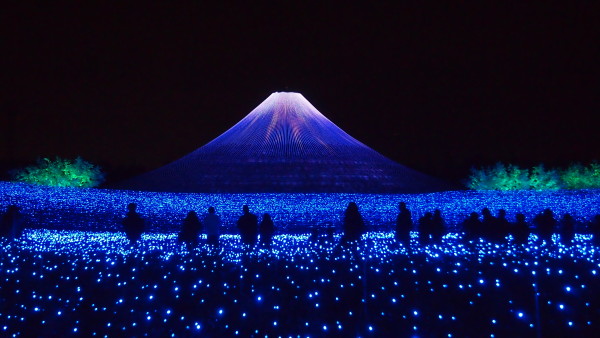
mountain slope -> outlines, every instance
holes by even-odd
[[[120,188],[139,190],[193,192],[359,192],[390,193],[422,192],[444,190],[445,186],[442,182],[401,165],[388,159],[350,136],[325,117],[299,93],[284,93],[278,92],[271,95],[243,119],[227,131],[204,146],[174,162],[121,184]]]

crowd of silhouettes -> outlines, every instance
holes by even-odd
[[[584,224],[578,223],[573,216],[568,213],[564,214],[560,220],[556,220],[553,212],[549,209],[544,210],[533,218],[531,224],[527,222],[525,215],[521,213],[515,214],[515,222],[510,222],[506,217],[506,210],[500,209],[495,217],[488,208],[483,208],[480,214],[473,212],[459,225],[467,241],[473,241],[481,239],[494,243],[503,243],[510,234],[516,243],[522,244],[527,243],[530,233],[536,234],[540,240],[549,244],[553,243],[552,235],[557,233],[560,237],[560,242],[567,245],[572,244],[576,233],[576,228],[580,225],[580,232],[593,234],[594,242],[600,246],[600,214],[595,216],[588,222]],[[405,244],[410,243],[410,232],[414,230],[418,231],[418,241],[424,244],[438,242],[448,230],[439,209],[434,210],[434,212],[426,212],[418,220],[415,227],[409,210],[405,202],[400,202],[399,207],[399,213],[396,220],[395,233],[396,240]]]
[[[219,246],[219,229],[221,225],[220,217],[216,213],[215,208],[211,206],[208,208],[208,212],[201,223],[196,211],[189,211],[186,217],[183,221],[181,230],[178,236],[178,241],[185,243],[188,248],[192,248],[198,245],[200,235],[203,230],[203,225],[204,225],[207,238],[207,244],[214,246]]]
[[[439,209],[435,209],[433,213],[427,211],[418,221],[419,241],[423,243],[437,242],[441,240],[446,231],[445,223]]]
[[[562,244],[572,244],[576,232],[583,232],[593,234],[594,242],[600,246],[600,214],[596,215],[588,222],[584,224],[577,222],[573,216],[566,212],[558,221],[551,209],[546,209],[532,218],[531,223],[527,222],[525,215],[521,213],[515,214],[515,222],[510,222],[506,217],[506,210],[500,209],[495,217],[488,208],[483,208],[480,214],[473,212],[459,225],[467,241],[476,241],[481,239],[494,243],[502,243],[510,234],[516,243],[527,243],[530,233],[536,234],[540,241],[553,244],[552,234],[559,234]],[[425,213],[414,223],[412,215],[405,202],[399,202],[395,228],[395,240],[408,245],[411,241],[411,231],[418,231],[418,241],[423,244],[440,242],[447,231],[447,226],[439,209]],[[202,222],[195,211],[189,211],[183,222],[177,239],[189,248],[198,246],[200,235],[205,230],[207,237],[207,244],[218,246],[221,223],[221,218],[215,213],[215,208],[211,206]],[[237,221],[237,225],[243,245],[249,250],[257,245],[268,248],[272,243],[275,227],[272,216],[265,212],[259,225],[257,216],[251,213],[248,205],[243,205],[242,214]],[[345,210],[342,222],[342,244],[359,240],[366,231],[365,222],[355,202],[350,202]],[[23,232],[23,217],[18,206],[10,205],[2,216],[0,226],[0,237],[12,239],[20,237]],[[137,204],[131,202],[127,207],[127,212],[122,221],[123,228],[127,238],[132,245],[139,241],[145,229],[145,220],[137,211]],[[310,241],[319,239],[319,227],[313,226],[311,230]],[[333,226],[328,226],[327,231],[328,239],[333,239]]]
[[[540,241],[544,241],[549,244],[553,243],[552,234],[559,234],[561,243],[569,245],[573,243],[578,223],[569,213],[564,214],[560,220],[556,220],[553,212],[549,209],[545,209],[540,213],[533,217],[531,224],[527,222],[524,214],[518,212],[515,216],[515,222],[509,222],[506,217],[506,211],[502,209],[499,210],[497,216],[493,216],[488,208],[483,208],[481,212],[481,216],[476,212],[472,212],[461,224],[466,239],[470,241],[481,239],[495,243],[499,243],[505,241],[507,236],[511,235],[516,243],[526,243],[531,233],[535,233]],[[594,240],[600,245],[600,215],[596,215],[586,224],[581,224],[581,232],[594,234]],[[425,234],[421,234],[421,236],[427,236],[427,221],[430,216],[427,212],[424,218],[423,223],[426,227],[418,229],[421,231],[425,230]]]
[[[499,210],[497,216],[493,216],[491,212],[488,208],[483,208],[481,212],[481,221],[478,212],[473,212],[463,221],[462,228],[465,233],[465,238],[469,240],[474,240],[481,238],[491,242],[500,242],[504,240],[506,236],[514,232],[513,227],[506,218],[506,211],[502,209]]]
[[[518,212],[515,216],[515,222],[510,222],[507,218],[506,210],[500,209],[495,217],[488,208],[482,208],[481,215],[473,211],[460,225],[466,240],[471,241],[481,239],[494,243],[503,243],[510,234],[516,243],[522,244],[527,242],[530,234],[535,233],[539,239],[548,243],[552,243],[552,234],[559,234],[563,244],[572,244],[576,231],[577,221],[568,213],[564,214],[558,222],[550,209],[546,209],[534,217],[531,224],[527,222],[524,214]],[[425,212],[416,223],[416,228],[413,222],[412,215],[405,202],[400,202],[398,207],[399,211],[396,219],[395,230],[395,240],[408,245],[411,239],[411,231],[416,230],[418,234],[418,241],[424,244],[440,242],[443,236],[449,231],[439,208],[431,212]],[[358,240],[365,231],[365,224],[357,205],[351,201],[344,213],[342,243]],[[600,215],[595,215],[587,225],[585,232],[594,234],[594,241],[600,245]],[[314,227],[311,238],[317,236]]]
[[[248,205],[243,205],[243,213],[238,219],[237,224],[242,242],[247,249],[253,248],[257,244],[260,234],[260,240],[259,245],[269,248],[271,246],[273,235],[275,231],[275,227],[271,215],[265,212],[259,225],[258,221],[258,217],[250,212]]]

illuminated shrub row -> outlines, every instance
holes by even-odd
[[[152,231],[177,231],[188,211],[195,210],[202,216],[209,206],[214,206],[221,217],[226,231],[236,233],[235,223],[241,214],[243,205],[248,204],[252,212],[261,218],[264,213],[270,213],[279,231],[308,233],[308,226],[340,226],[343,213],[349,202],[356,202],[370,230],[389,230],[393,228],[398,211],[398,203],[405,200],[415,221],[426,212],[439,209],[450,226],[459,224],[473,211],[479,212],[486,206],[496,213],[498,209],[505,209],[509,220],[513,221],[516,213],[524,213],[530,222],[534,215],[550,207],[558,217],[568,212],[580,221],[587,221],[594,215],[600,212],[600,194],[596,190],[524,191],[453,191],[425,194],[293,194],[280,193],[260,194],[213,194],[161,193],[100,189],[60,188],[5,182],[0,182],[0,206],[3,211],[10,203],[21,206],[29,227],[54,229],[107,230],[112,231],[121,229],[121,219],[125,215],[127,203],[138,203],[138,210],[147,221],[148,229]]]
[[[104,182],[105,177],[99,167],[88,162],[79,157],[74,160],[64,159],[57,157],[53,160],[46,158],[40,159],[35,165],[16,170],[13,176],[16,181],[40,185],[63,187],[95,187]]]
[[[542,164],[529,169],[524,169],[512,164],[506,165],[499,163],[492,167],[477,169],[473,169],[466,185],[471,189],[478,190],[548,190],[571,189],[596,189],[600,188],[600,164],[596,163],[585,166],[578,164],[572,165],[565,170],[551,169],[546,169]]]

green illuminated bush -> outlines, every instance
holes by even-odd
[[[596,163],[593,163],[587,167],[580,164],[576,164],[571,166],[563,172],[561,178],[565,185],[567,189],[589,189],[600,188],[600,164]]]
[[[561,181],[560,172],[554,169],[550,169],[546,170],[542,164],[534,167],[529,170],[529,189],[538,190],[558,190],[564,188],[564,183]]]
[[[529,189],[529,180],[527,171],[520,168],[514,165],[505,165],[501,163],[497,163],[494,167],[478,169],[471,169],[471,175],[467,183],[468,188],[476,190],[500,190],[504,191],[509,190],[518,190]]]
[[[64,159],[58,157],[53,161],[47,158],[39,159],[36,165],[30,166],[16,171],[13,175],[15,180],[26,183],[62,187],[95,187],[104,182],[104,175],[99,167],[88,162],[79,157],[74,160]]]
[[[473,168],[466,184],[468,188],[476,190],[499,190],[503,191],[512,190],[548,190],[571,189],[596,189],[600,188],[600,164],[594,163],[586,167],[580,164],[574,164],[565,170],[547,169],[542,165],[537,166],[529,169],[524,169],[514,165],[506,165],[499,163],[492,167],[477,169]]]

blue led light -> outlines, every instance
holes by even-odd
[[[382,336],[419,334],[439,336],[469,336],[469,327],[477,326],[485,336],[502,336],[508,332],[518,335],[534,335],[537,331],[588,336],[597,331],[599,325],[593,319],[600,305],[594,295],[600,292],[600,249],[589,234],[577,234],[571,245],[553,241],[547,245],[536,242],[533,235],[524,245],[508,239],[494,243],[484,240],[468,241],[454,228],[437,243],[421,244],[415,231],[409,244],[396,243],[393,232],[386,231],[385,219],[392,223],[395,210],[382,206],[399,195],[383,196],[379,203],[369,202],[373,209],[360,207],[372,226],[359,243],[340,245],[341,234],[335,231],[327,241],[310,242],[304,216],[297,216],[310,208],[288,211],[282,218],[302,220],[276,234],[270,249],[245,250],[230,224],[225,226],[218,249],[207,244],[203,235],[198,246],[190,249],[177,241],[177,222],[181,221],[172,210],[186,211],[176,203],[211,203],[206,195],[177,196],[177,202],[160,202],[158,196],[149,193],[144,216],[158,215],[161,205],[172,218],[172,226],[155,224],[135,245],[130,245],[125,235],[109,225],[122,217],[127,199],[114,192],[98,191],[42,190],[52,194],[52,201],[42,197],[20,196],[25,216],[36,220],[46,216],[53,229],[26,229],[22,237],[15,241],[0,240],[0,327],[4,336],[26,336],[47,328],[58,335],[109,336],[141,336],[169,328],[163,335],[250,336],[319,336],[332,330],[344,335],[366,336],[372,331]],[[473,205],[473,199],[456,203],[443,193],[411,198],[424,204],[414,204],[413,215],[423,212],[418,207],[444,203]],[[557,199],[555,203],[592,203],[598,197],[572,192]],[[74,230],[76,225],[90,227],[86,222],[98,211],[107,223],[94,230]],[[339,219],[335,195],[324,195],[324,203],[333,203],[321,215]],[[510,210],[536,210],[539,200],[524,200]],[[275,207],[284,215],[286,207],[275,200],[263,203],[258,200],[256,205]],[[14,192],[0,191],[3,203],[15,203]],[[234,216],[226,216],[226,208],[218,209],[224,219],[235,219],[237,209],[230,207]],[[479,204],[492,201],[489,195],[477,193]],[[79,198],[86,207],[77,209],[72,197]],[[461,213],[447,207],[449,220]],[[368,201],[368,195],[353,195]],[[94,196],[103,196],[96,206]],[[62,221],[68,230],[59,228]],[[214,201],[222,197],[211,195]]]
[[[146,224],[148,231],[179,231],[182,221],[191,209],[203,214],[209,206],[214,206],[222,220],[224,233],[237,233],[236,222],[241,213],[242,205],[249,204],[252,211],[258,214],[268,213],[272,216],[277,231],[308,233],[311,225],[340,228],[344,210],[350,201],[356,201],[369,231],[392,230],[395,225],[398,201],[405,201],[412,210],[412,215],[414,222],[427,211],[439,208],[454,237],[459,224],[473,211],[487,207],[493,210],[503,209],[507,211],[507,220],[514,221],[516,213],[523,213],[529,221],[543,209],[550,207],[556,215],[570,213],[579,221],[589,221],[598,211],[592,206],[600,204],[600,194],[585,190],[577,191],[539,192],[531,191],[509,192],[485,191],[453,191],[425,194],[336,194],[332,193],[314,194],[275,193],[255,194],[204,194],[160,193],[95,189],[55,188],[0,181],[0,205],[4,211],[11,204],[18,204],[25,217],[26,226],[63,230],[122,231],[121,218],[125,215],[127,203],[138,203],[138,212],[147,220]]]
[[[424,192],[444,190],[447,184],[394,162],[350,136],[323,115],[300,93],[278,92],[272,94],[244,118],[220,136],[189,154],[165,166],[122,183],[121,188],[136,190],[196,192],[367,192],[373,193]]]
[[[406,295],[395,293],[402,284],[397,282],[398,266],[404,266],[405,276],[418,279],[422,275],[430,276],[422,282],[430,287],[432,298],[440,290],[462,287],[467,293],[463,296],[466,304],[476,305],[470,297],[480,298],[486,294],[483,275],[499,285],[501,279],[511,276],[525,279],[533,275],[520,272],[538,267],[550,274],[572,276],[574,281],[581,279],[580,273],[572,274],[573,269],[564,264],[552,269],[543,265],[553,262],[551,266],[556,267],[556,263],[565,262],[557,252],[563,249],[542,248],[536,251],[530,246],[526,248],[531,261],[523,260],[522,253],[516,254],[509,243],[501,245],[512,250],[500,250],[497,245],[483,242],[473,247],[464,246],[462,242],[450,239],[440,245],[428,246],[412,245],[410,257],[403,249],[396,246],[388,233],[367,233],[365,245],[356,247],[361,251],[359,256],[346,251],[346,258],[340,260],[341,254],[333,254],[335,247],[311,246],[303,247],[299,244],[307,241],[307,236],[279,235],[274,242],[273,250],[244,253],[236,236],[224,236],[220,262],[237,267],[232,273],[237,279],[263,281],[265,273],[257,273],[247,265],[249,259],[254,260],[254,264],[265,264],[269,266],[280,264],[288,267],[279,279],[284,284],[266,279],[262,288],[252,287],[252,293],[278,292],[285,285],[298,285],[301,280],[296,278],[297,273],[326,273],[321,278],[313,278],[314,282],[305,294],[305,299],[323,299],[316,304],[333,300],[345,303],[352,292],[330,295],[332,290],[326,292],[317,285],[328,285],[335,276],[345,277],[340,271],[350,271],[356,277],[338,283],[337,290],[360,287],[352,281],[359,281],[363,275],[362,259],[353,264],[352,259],[360,257],[370,257],[368,270],[372,278],[381,274],[389,275],[390,280],[380,279],[383,284],[373,285],[366,299],[361,302],[378,304],[382,318],[405,311],[410,302],[398,307],[388,307],[379,298],[390,291],[396,297],[384,297],[390,305],[398,303],[396,296],[404,299]],[[186,288],[185,280],[172,279],[174,271],[185,271],[192,268],[214,269],[214,261],[206,259],[211,252],[209,247],[202,245],[193,251],[193,255],[177,243],[174,234],[146,233],[135,250],[128,246],[119,233],[83,233],[74,231],[28,230],[22,240],[17,242],[21,254],[16,256],[13,250],[4,260],[14,260],[18,256],[30,255],[52,259],[43,265],[54,271],[62,270],[61,264],[77,269],[96,271],[99,278],[89,276],[95,280],[100,279],[102,285],[120,289],[127,278],[131,284],[135,276],[152,266],[163,266],[173,264],[173,269],[162,270],[157,279],[138,283],[142,292],[134,297],[121,295],[107,304],[137,304],[133,299],[145,299],[149,300],[175,298],[183,293],[189,292],[185,298],[196,297],[203,304],[207,296],[204,290],[221,290],[210,294],[227,294],[237,288],[230,282],[221,282],[192,279]],[[582,240],[585,245],[570,248],[568,259],[576,259],[576,266],[581,267],[585,264],[598,265],[598,253],[590,253],[589,246]],[[187,313],[183,317],[180,311],[170,307],[161,312],[141,311],[148,322],[152,324],[154,315],[158,316],[157,323],[165,323],[172,314],[183,322],[195,319]],[[69,289],[85,297],[72,297],[73,301],[81,303],[86,299],[95,299],[94,312],[109,310],[111,306],[103,306],[101,301],[87,290],[82,284],[75,284]],[[223,325],[240,334],[246,331],[242,325],[226,315],[225,308],[237,303],[237,297],[232,297],[225,306],[216,308],[216,314],[230,323]],[[33,293],[31,299],[45,302],[51,309],[56,299],[69,299],[69,295],[63,293],[59,285],[51,289],[54,294]],[[266,307],[273,309],[271,327],[282,327],[278,312],[285,314],[288,309],[285,302]],[[503,267],[497,273],[487,276],[472,264],[483,260],[492,266]],[[128,267],[124,270],[135,273],[129,275],[118,272],[129,257],[138,257],[137,267]],[[103,325],[108,330],[117,327],[122,331],[127,331],[138,326],[133,322],[130,326],[116,325],[111,320]],[[472,279],[463,277],[460,282],[449,285],[446,278],[457,274],[467,276],[472,273],[478,278]],[[353,327],[352,322],[341,323],[339,319],[320,326],[322,331],[334,324],[338,329],[349,326]],[[82,239],[104,243],[91,251],[87,249],[91,243],[75,239]],[[413,308],[409,312],[415,318],[432,319]],[[53,257],[57,252],[61,258],[72,257],[73,261],[67,260],[59,264]],[[323,259],[335,262],[335,269],[317,262]],[[416,252],[426,258],[421,264],[415,264]],[[78,282],[74,274],[62,277],[64,281]],[[51,272],[37,273],[32,275],[41,280]],[[440,254],[455,261],[442,262],[438,260]],[[406,260],[403,265],[389,264],[397,259]],[[376,325],[383,328],[382,332],[386,332],[386,321],[380,322]],[[375,325],[370,323],[364,326],[367,331],[374,330]],[[444,322],[445,315],[435,314],[436,320]],[[266,302],[264,295],[255,295],[257,301]],[[525,311],[518,311],[516,317],[525,319]],[[248,318],[248,312],[239,312],[239,318]],[[5,270],[11,276],[20,270],[14,269]],[[34,306],[33,311],[40,311],[48,306]],[[201,325],[196,321],[187,326],[197,328]],[[497,325],[497,319],[489,319],[490,325]],[[573,289],[570,285],[562,285],[563,290]],[[511,307],[515,302],[510,299],[505,303]],[[15,296],[22,292],[22,288],[14,291]],[[564,303],[559,303],[559,309],[565,310]],[[302,322],[307,328],[312,327],[309,322]],[[454,322],[458,316],[448,315]],[[526,323],[527,327],[534,328],[533,323]],[[11,245],[3,245],[3,250],[7,250]],[[12,322],[5,331],[15,326]],[[585,308],[589,308],[589,302],[585,302]],[[18,315],[14,316],[6,318],[22,318]],[[253,305],[244,302],[244,307]],[[498,259],[504,264],[496,264]],[[582,309],[575,306],[574,311]],[[112,311],[121,311],[114,307]],[[216,297],[213,301],[223,299]]]

